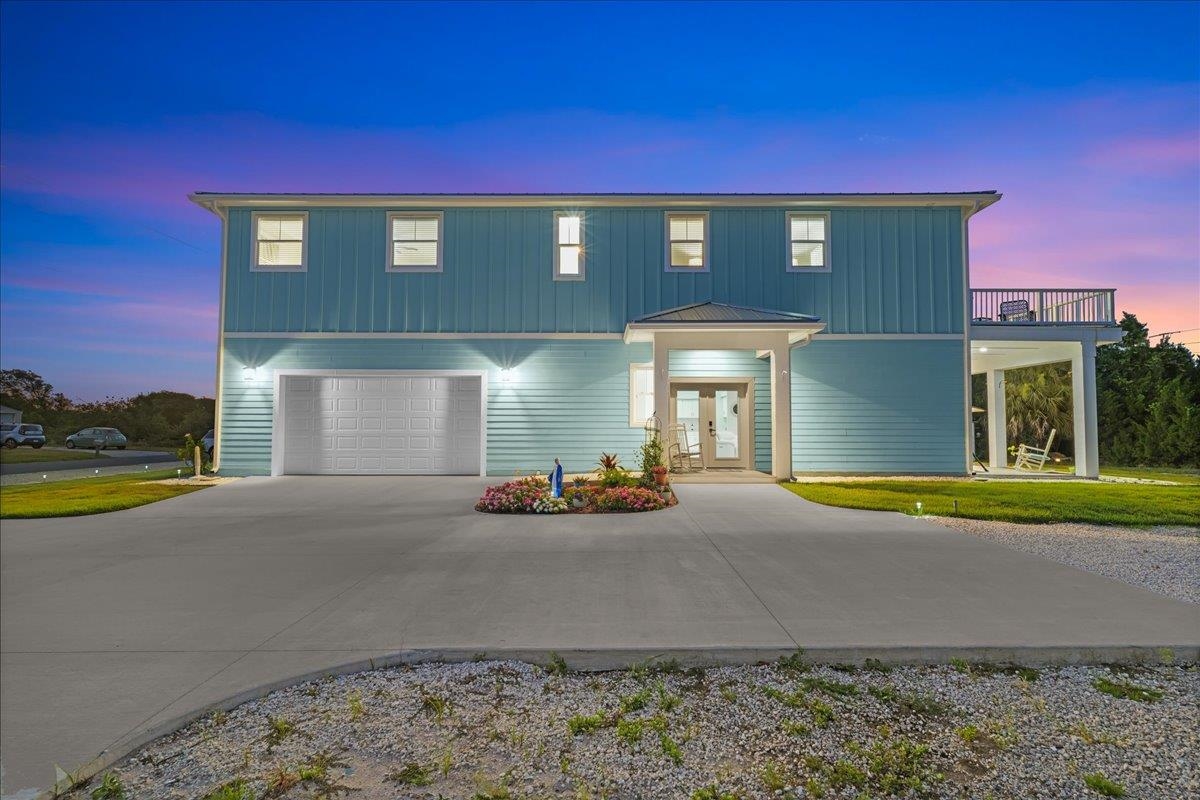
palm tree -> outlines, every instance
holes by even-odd
[[[1073,410],[1070,364],[1059,363],[1011,370],[1006,372],[1005,379],[1009,440],[1018,443],[1023,442],[1040,446],[1044,443],[1051,429],[1058,430],[1057,441],[1072,440]]]

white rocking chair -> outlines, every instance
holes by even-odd
[[[1024,469],[1034,471],[1041,471],[1049,456],[1051,447],[1056,434],[1056,429],[1052,429],[1044,447],[1042,448],[1031,447],[1024,444],[1019,445],[1014,465],[1014,469]]]
[[[696,471],[695,461],[699,460],[703,470],[703,459],[700,443],[689,444],[686,425],[676,423],[668,426],[667,431],[667,439],[668,443],[667,454],[668,464],[672,470],[683,471]]]

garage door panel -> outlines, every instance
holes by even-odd
[[[284,377],[281,388],[284,396],[283,472],[297,474],[479,474],[481,465],[482,410],[481,381],[479,377],[369,376]]]

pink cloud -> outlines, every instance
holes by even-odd
[[[1193,171],[1200,169],[1200,139],[1195,131],[1166,136],[1136,136],[1099,143],[1091,149],[1085,158],[1085,163],[1094,167],[1119,170],[1136,174],[1149,172],[1158,173],[1164,172]]]

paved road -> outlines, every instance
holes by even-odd
[[[164,724],[265,684],[407,650],[508,653],[559,651],[570,663],[646,656],[650,653],[699,651],[752,660],[804,647],[838,660],[884,648],[908,648],[893,652],[945,660],[954,648],[1059,647],[1103,659],[1119,646],[1197,645],[1197,607],[900,515],[814,506],[773,485],[692,485],[679,487],[680,507],[647,515],[588,515],[541,518],[476,514],[471,507],[484,482],[479,479],[313,478],[245,479],[131,511],[75,519],[6,521],[0,530],[0,734],[5,798],[51,784],[54,762],[70,770],[103,752],[120,753]]]
[[[158,464],[177,461],[175,454],[156,451],[115,451],[111,454],[103,454],[97,458],[42,462],[16,463],[0,463],[0,474],[5,476],[34,473],[49,473],[62,470],[80,470],[121,466],[138,466],[146,464]],[[87,452],[85,451],[65,451],[63,452]]]

